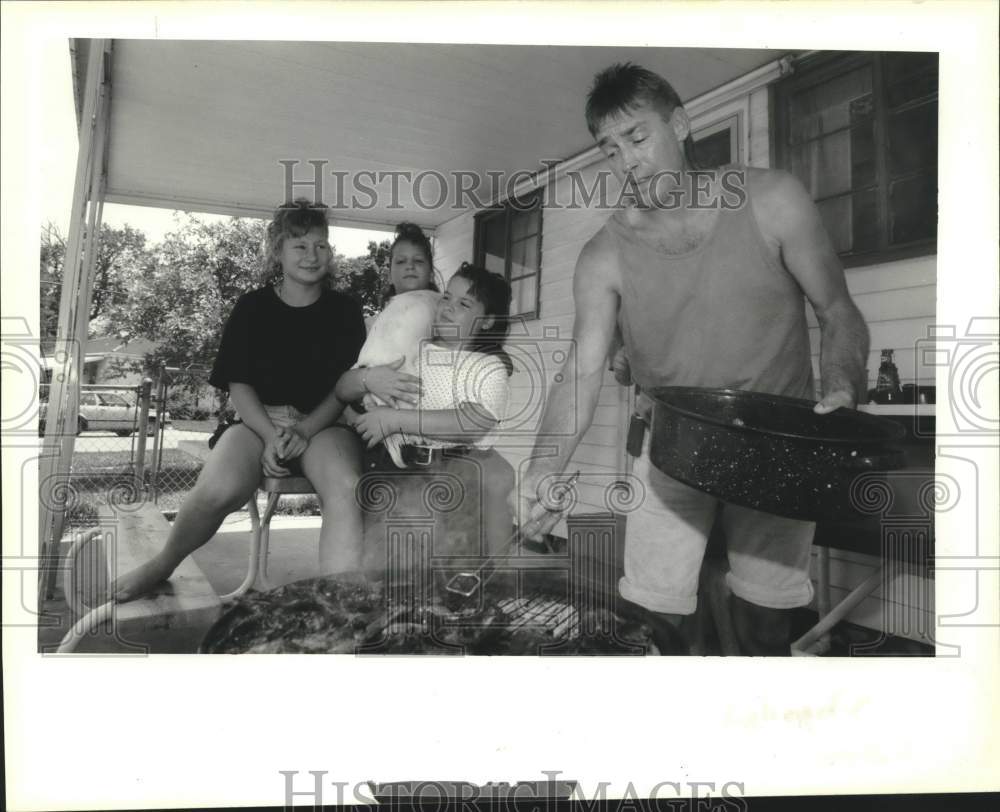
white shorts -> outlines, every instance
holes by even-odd
[[[635,460],[633,473],[647,489],[641,506],[627,516],[624,573],[618,587],[623,597],[652,611],[685,615],[695,612],[701,565],[719,500],[663,474],[648,461],[649,435],[647,431],[642,455]],[[768,608],[782,609],[808,605],[814,592],[808,570],[815,525],[810,522],[784,518],[725,503],[722,513],[730,570],[726,578],[733,593],[751,603]]]
[[[290,426],[295,424],[306,416],[293,406],[289,405],[270,405],[262,404],[265,412],[273,425],[278,429]]]

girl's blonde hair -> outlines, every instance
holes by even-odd
[[[300,237],[315,229],[320,229],[328,238],[329,232],[329,225],[327,217],[327,207],[321,204],[314,204],[304,198],[299,198],[291,204],[285,204],[276,209],[273,217],[266,230],[263,248],[264,258],[263,276],[265,281],[281,277],[281,267],[279,256],[285,239],[292,237]]]

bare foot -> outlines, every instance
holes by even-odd
[[[144,564],[124,574],[115,580],[110,589],[111,599],[121,603],[131,601],[145,596],[157,586],[167,580],[176,566],[159,555]]]
[[[362,558],[363,550],[362,535],[359,531],[357,538],[345,537],[334,539],[321,539],[318,552],[319,575],[325,576],[356,572],[362,569]]]
[[[325,550],[320,553],[319,571],[321,575],[336,575],[359,572],[362,568],[362,558],[360,550],[345,550],[341,549],[329,554],[324,554]]]

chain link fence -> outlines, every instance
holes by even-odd
[[[151,408],[150,386],[122,384],[85,385],[80,388],[75,431],[76,436],[67,485],[63,489],[66,530],[96,525],[98,508],[116,491],[127,494],[134,493],[141,483],[148,483],[151,450],[163,447],[165,431],[170,425],[171,416],[165,410],[161,415]],[[49,385],[43,383],[40,387],[39,436],[45,435],[49,403]]]
[[[209,369],[163,367],[154,378],[132,385],[81,385],[76,439],[70,468],[69,485],[65,489],[65,532],[97,525],[98,508],[116,493],[152,500],[171,519],[193,487],[203,465],[210,437],[222,426],[236,417],[226,395],[208,384]],[[287,497],[281,513],[319,515],[319,506],[315,496]],[[48,385],[42,384],[39,435],[44,434],[47,413]]]
[[[163,442],[158,445],[150,461],[148,484],[150,496],[166,514],[175,512],[193,487],[203,464],[203,457],[208,448],[208,441],[219,425],[231,416],[227,397],[208,383],[209,369],[198,367],[180,368],[163,367],[153,387],[151,408],[156,414],[163,413],[169,416]]]
[[[99,509],[117,492],[133,499],[138,494],[153,501],[166,513],[175,512],[194,484],[203,464],[202,457],[191,451],[206,444],[219,422],[219,393],[207,384],[208,370],[199,369],[183,370],[162,368],[155,378],[132,384],[84,385],[80,387],[76,433],[67,486],[63,488],[66,531],[95,526]],[[48,411],[49,384],[41,384],[40,389],[39,435],[44,436]]]

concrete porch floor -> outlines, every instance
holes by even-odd
[[[273,585],[277,586],[316,575],[318,562],[318,541],[321,518],[312,516],[275,516],[271,523],[268,577]],[[245,512],[229,516],[219,531],[207,544],[193,554],[193,558],[217,594],[225,594],[237,588],[247,572],[250,531],[250,522]],[[71,614],[63,593],[61,573],[53,598],[43,602],[44,620],[39,629],[38,644],[40,652],[54,652],[72,624]],[[193,630],[185,645],[186,650],[195,651],[206,629],[198,631]],[[81,652],[90,648],[80,647]]]

